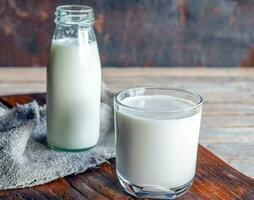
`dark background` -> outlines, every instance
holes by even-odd
[[[83,4],[92,6],[95,10],[97,16],[95,26],[100,53],[103,66],[113,66],[117,67],[134,66],[142,66],[146,67],[153,66],[220,66],[224,67],[239,66],[254,66],[254,0],[89,0],[91,1],[61,0],[0,0],[0,66],[43,66],[47,65],[47,60],[54,27],[54,10],[57,5],[68,4]]]

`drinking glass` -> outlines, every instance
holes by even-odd
[[[165,88],[142,87],[127,89],[119,92],[115,95],[114,100],[115,131],[116,141],[116,172],[119,180],[126,192],[137,197],[144,198],[151,198],[174,199],[184,194],[191,186],[195,174],[197,153],[203,100],[201,96],[197,94],[183,89]]]

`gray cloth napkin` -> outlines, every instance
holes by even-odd
[[[2,108],[0,110],[0,189],[20,188],[43,184],[58,178],[73,174],[84,172],[85,170],[96,166],[115,156],[114,147],[113,122],[112,99],[113,94],[107,91],[104,86],[102,94],[101,113],[101,127],[100,138],[97,146],[90,150],[83,152],[74,153],[70,152],[61,152],[55,151],[47,147],[45,140],[46,136],[46,107],[41,107],[35,102],[24,105],[20,105],[10,110]]]

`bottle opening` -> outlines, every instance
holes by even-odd
[[[94,15],[93,8],[88,6],[78,5],[61,5],[63,6],[59,6],[56,8],[55,17],[55,23],[59,23],[73,25],[77,24],[78,25],[89,25],[93,23],[95,18]]]

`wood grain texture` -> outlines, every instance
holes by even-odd
[[[81,174],[65,177],[46,184],[29,188],[0,191],[0,200],[15,199],[25,200],[30,199],[36,200],[39,199],[45,200],[75,199],[116,199],[120,200],[135,199],[125,193],[121,187],[116,177],[115,170],[115,160],[110,158],[109,163],[104,163],[95,169],[91,169]],[[200,145],[198,152],[197,172],[191,190],[184,195],[180,200],[204,200],[208,199],[219,200],[235,200],[239,199],[246,200],[250,200],[254,199],[254,180],[244,175],[227,164],[205,148]],[[45,94],[33,94],[31,95],[5,96],[0,98],[0,101],[9,107],[15,106],[16,103],[23,104],[36,99],[42,106],[45,102]]]
[[[116,91],[127,87],[146,86],[180,87],[189,89],[198,93],[204,97],[203,118],[200,139],[200,143],[245,174],[254,178],[254,129],[253,125],[254,113],[254,68],[236,68],[232,69],[226,68],[205,68],[199,67],[193,68],[189,67],[165,68],[140,68],[103,68],[103,79],[112,90]],[[33,68],[23,67],[21,68],[0,68],[0,95],[28,93],[42,92],[46,91],[46,68]]]

